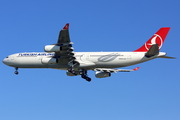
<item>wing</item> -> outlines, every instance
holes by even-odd
[[[69,30],[69,23],[67,23],[64,27],[59,33],[59,35],[58,39],[57,44],[61,45],[65,44],[69,44],[70,43]]]
[[[135,71],[139,69],[141,67],[136,67],[136,68],[131,70],[123,69],[116,69],[102,68],[95,68],[94,71],[106,72],[113,73],[122,72],[126,72]]]
[[[61,63],[64,62],[65,64],[73,60],[75,60],[74,53],[74,48],[72,46],[73,43],[70,41],[69,32],[69,23],[67,23],[62,30],[60,30],[57,43],[55,44],[59,46],[60,46],[60,51],[55,52],[55,53],[54,57],[59,59],[61,59],[57,61],[61,61]]]

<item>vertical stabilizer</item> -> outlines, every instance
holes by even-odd
[[[164,27],[162,28],[161,28],[147,41],[143,46],[133,52],[147,52],[151,47],[153,45],[157,44],[158,46],[159,51],[162,46],[167,35],[169,30],[170,30],[170,27]]]

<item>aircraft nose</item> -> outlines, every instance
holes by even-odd
[[[6,58],[5,59],[4,58],[2,62],[7,65],[8,62]]]

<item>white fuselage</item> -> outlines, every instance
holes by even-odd
[[[84,68],[88,70],[90,69],[99,68],[116,68],[128,66],[140,63],[156,58],[160,56],[163,56],[167,53],[161,52],[156,56],[149,58],[145,57],[145,53],[147,52],[75,52],[75,55],[76,59],[80,64],[78,68]],[[63,59],[57,63],[48,64],[44,64],[42,61],[42,59],[47,58],[52,58],[54,55],[54,53],[38,52],[33,52],[29,53],[19,53],[11,55],[5,58],[3,61],[6,65],[13,67],[24,68],[47,68],[58,69],[67,70],[68,66],[69,67],[67,63],[63,61]]]

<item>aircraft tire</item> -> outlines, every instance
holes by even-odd
[[[17,71],[13,72],[17,75],[20,73]]]
[[[87,76],[86,81],[90,82],[91,80],[92,79],[88,77]]]

